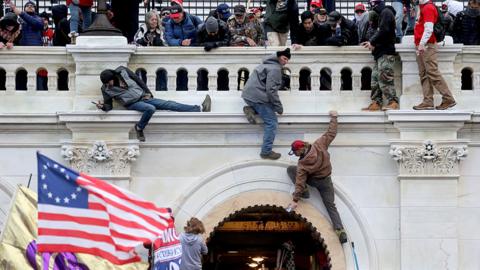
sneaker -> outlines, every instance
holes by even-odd
[[[339,229],[335,230],[335,231],[338,237],[341,244],[343,244],[347,242],[348,242],[348,240],[346,232],[345,233],[344,229]]]
[[[70,44],[71,44],[75,45],[76,43],[76,38],[80,35],[76,32],[71,32],[68,34],[68,38],[69,36],[71,40]]]
[[[381,109],[380,105],[375,101],[372,101],[370,105],[368,107],[364,108],[362,108],[362,111],[380,111]]]
[[[387,106],[383,106],[382,109],[383,111],[392,110],[398,110],[399,108],[399,104],[395,101],[390,101]]]
[[[436,110],[445,110],[449,108],[454,107],[456,104],[455,100],[444,100],[446,101],[442,101],[442,103],[438,106],[435,107]]]
[[[434,106],[430,104],[428,104],[424,102],[423,102],[418,105],[414,106],[413,107],[414,110],[433,110],[434,108]]]
[[[137,126],[138,125],[135,125],[135,129],[137,138],[140,142],[145,142],[145,137],[143,131],[144,130],[139,130]]]
[[[282,156],[281,155],[280,153],[277,153],[273,151],[271,151],[271,152],[267,154],[262,154],[261,152],[260,157],[263,159],[277,160],[278,159]]]
[[[249,123],[253,124],[257,124],[257,122],[255,118],[256,113],[252,106],[244,106],[243,109],[243,111]]]
[[[202,103],[202,112],[210,112],[211,110],[211,99],[209,95],[207,94],[203,102]]]

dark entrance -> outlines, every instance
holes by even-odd
[[[294,258],[296,270],[319,270],[330,269],[330,261],[326,247],[319,233],[306,219],[295,213],[286,212],[282,207],[264,205],[245,208],[232,214],[226,218],[216,226],[207,240],[209,251],[203,269],[210,270],[254,270],[275,270],[284,244],[290,241],[294,247]],[[285,262],[282,269],[287,270]]]

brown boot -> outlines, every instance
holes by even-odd
[[[413,107],[414,110],[433,110],[434,108],[435,107],[431,104],[429,104],[427,103],[423,102],[418,105],[414,106]]]
[[[395,101],[390,101],[387,106],[383,106],[382,109],[383,111],[392,110],[398,110],[399,108],[399,104]]]
[[[380,111],[381,107],[380,106],[376,101],[372,101],[370,105],[368,107],[364,108],[362,108],[362,111]]]
[[[264,159],[276,160],[280,158],[281,156],[281,154],[279,153],[277,153],[273,151],[269,152],[271,153],[265,154],[260,154],[261,158]]]
[[[444,100],[440,105],[435,107],[436,110],[445,110],[449,108],[454,107],[456,104],[455,100]]]

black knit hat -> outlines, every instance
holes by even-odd
[[[109,81],[114,79],[116,74],[114,70],[108,69],[104,70],[103,70],[100,75],[100,79],[104,85],[105,84],[109,82]]]
[[[291,57],[290,49],[288,48],[284,49],[286,50],[281,51],[277,51],[276,53],[277,57],[284,56],[286,56],[289,60]]]

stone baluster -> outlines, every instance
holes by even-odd
[[[6,82],[5,84],[7,93],[9,91],[15,91],[15,72],[13,71],[6,71]]]
[[[37,74],[35,70],[31,70],[27,69],[27,91],[36,91],[37,89]]]
[[[218,76],[216,72],[212,70],[208,70],[208,87],[210,91],[218,89],[217,88],[217,76]]]
[[[156,76],[155,72],[149,71],[147,71],[147,86],[152,92],[156,90]]]
[[[232,91],[236,91],[238,86],[237,80],[238,76],[236,72],[234,71],[230,71],[228,78],[229,78],[229,90]]]
[[[49,71],[48,73],[48,77],[47,86],[49,91],[53,91],[58,90],[58,74],[55,72]]]

